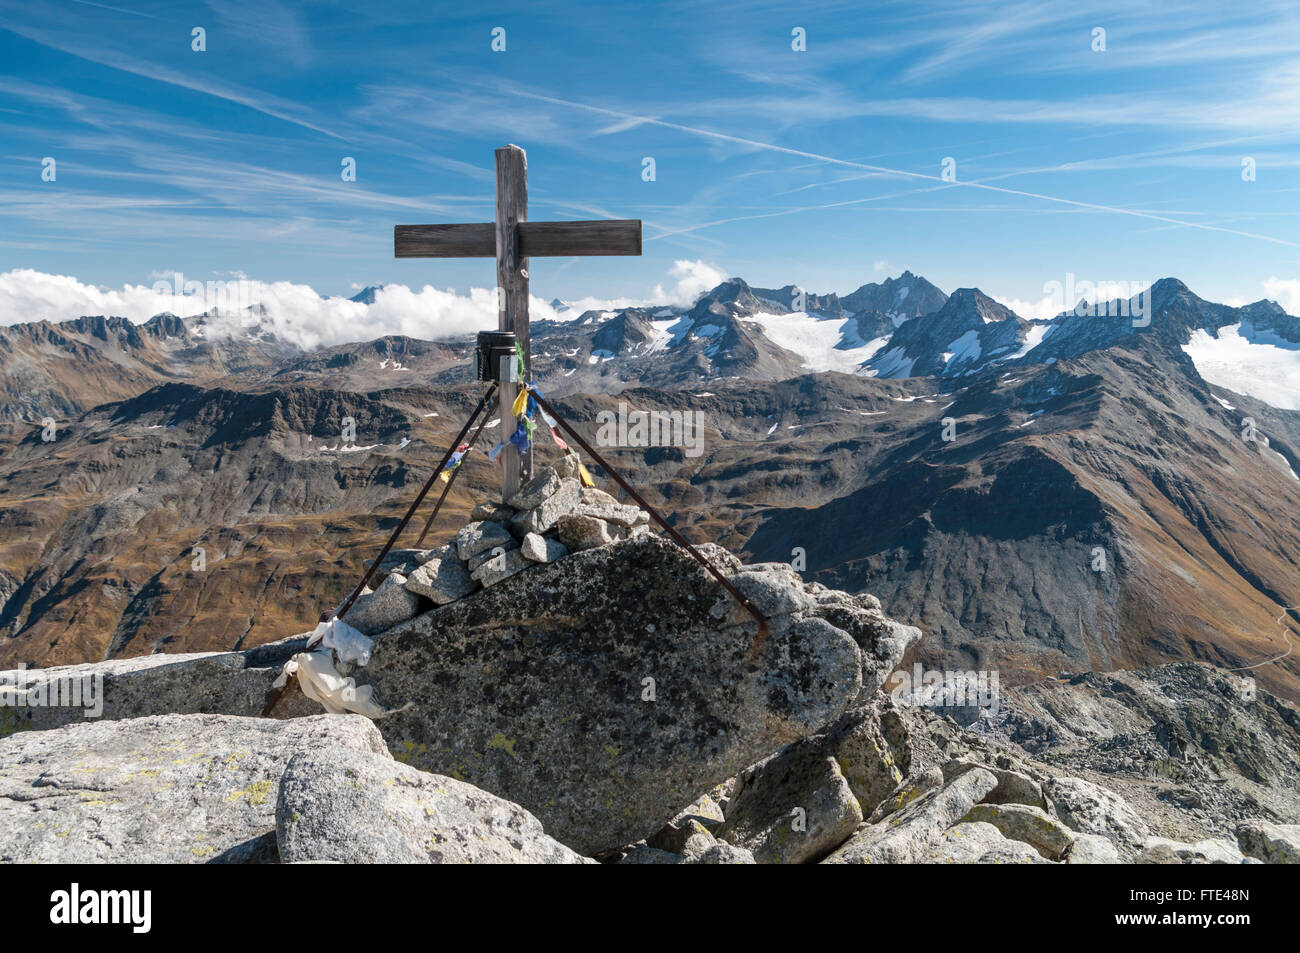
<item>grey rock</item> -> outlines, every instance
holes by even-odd
[[[1251,820],[1238,825],[1236,832],[1239,848],[1244,855],[1271,864],[1300,864],[1300,825],[1282,825],[1259,820]]]
[[[781,811],[794,803],[808,811],[808,831],[804,836],[832,840],[824,849],[831,849],[852,833],[854,826],[899,788],[902,776],[889,745],[880,728],[878,706],[856,706],[818,734],[795,744],[739,775],[728,797],[746,805],[743,821],[728,802],[727,815],[735,824],[768,826],[785,841],[787,817]],[[767,804],[772,816],[760,824],[752,813],[755,805]],[[773,862],[775,858],[754,847],[760,862]],[[859,806],[841,817],[841,806],[851,801]],[[735,841],[753,847],[745,838],[754,835],[752,830]],[[816,824],[809,805],[818,805]],[[812,853],[824,852],[820,844]],[[848,792],[840,791],[846,783]]]
[[[811,610],[816,604],[812,597],[806,593],[799,576],[788,564],[779,563],[758,567],[745,567],[729,579],[751,602],[760,612],[769,617]]]
[[[863,820],[863,813],[835,759],[808,745],[796,745],[784,750],[742,773],[728,805],[725,821],[717,833],[718,838],[751,851],[758,863],[806,863],[822,858],[849,838]]]
[[[519,549],[515,548],[506,552],[498,558],[491,559],[485,562],[471,574],[471,578],[482,584],[485,588],[496,584],[533,564],[523,554]]]
[[[607,492],[598,488],[592,487],[582,487],[580,495],[580,503],[585,504],[607,504],[618,505],[618,501],[614,496]]]
[[[960,822],[946,830],[927,852],[923,862],[928,863],[963,864],[1037,864],[1050,863],[1029,845],[1013,839],[1008,839],[993,825],[983,822]]]
[[[402,549],[394,549],[389,552],[380,563],[377,574],[386,574],[394,572],[407,575],[429,558],[436,551],[432,550]],[[373,559],[368,559],[364,562],[367,568],[373,563]]]
[[[369,636],[382,632],[414,617],[419,609],[419,598],[406,588],[407,578],[395,572],[388,575],[373,592],[363,591],[343,618],[346,624]]]
[[[505,504],[495,501],[484,501],[476,505],[472,510],[470,516],[471,521],[480,521],[495,522],[504,524],[514,516],[515,511]]]
[[[711,831],[694,818],[685,818],[676,822],[671,822],[658,832],[645,840],[647,846],[678,854],[684,853],[691,840],[708,847],[717,842]]]
[[[971,822],[986,822],[997,828],[1006,838],[1028,844],[1049,860],[1060,860],[1077,835],[1058,820],[1048,815],[1042,809],[1028,805],[1012,803],[1004,804],[979,803],[975,805],[963,820]]]
[[[457,555],[461,561],[467,561],[477,554],[498,546],[507,546],[514,542],[512,537],[502,524],[486,521],[470,522],[458,532],[455,538]]]
[[[943,765],[945,780],[949,780],[958,774],[975,767],[980,767],[992,773],[998,780],[998,785],[983,801],[989,804],[1023,804],[1047,810],[1048,805],[1043,793],[1041,784],[1029,776],[1017,771],[1001,768],[995,765],[962,759],[956,759]]]
[[[649,514],[637,507],[624,505],[614,502],[580,502],[573,510],[573,514],[594,517],[614,526],[629,528],[648,523]]]
[[[543,534],[553,528],[561,517],[573,512],[579,501],[582,487],[577,480],[565,479],[560,481],[559,488],[535,507],[518,513],[510,521],[511,530],[521,536],[529,532]]]
[[[53,729],[68,725],[165,714],[224,714],[257,717],[276,690],[272,687],[284,664],[294,653],[305,650],[307,633],[245,652],[158,654],[86,664],[0,673],[0,686],[24,687],[30,691],[13,700],[21,703],[0,705],[0,738],[20,731]],[[278,704],[274,712],[276,718],[324,713],[319,705],[296,692]],[[75,701],[74,691],[80,693],[82,706],[43,704],[55,698]]]
[[[703,795],[686,807],[672,820],[670,824],[678,823],[687,819],[696,820],[712,833],[725,821],[725,815],[723,809],[713,795],[719,790],[715,788],[710,794]]]
[[[1044,787],[1061,821],[1077,832],[1100,834],[1109,838],[1123,851],[1134,852],[1139,851],[1151,831],[1121,796],[1082,778],[1064,777],[1051,779]]]
[[[824,590],[810,595],[816,604],[816,614],[853,637],[863,651],[864,683],[857,704],[872,704],[878,701],[877,695],[889,676],[898,666],[907,650],[921,639],[921,631],[915,627],[903,625],[887,617],[880,611],[878,599],[868,595],[853,596],[844,592]]]
[[[980,857],[977,863],[982,864],[1052,864],[1028,844],[1009,839],[1004,844],[991,850]]]
[[[757,860],[749,851],[725,842],[717,842],[699,851],[691,851],[685,854],[685,863],[716,865],[745,864],[756,864]]]
[[[706,833],[716,837],[716,832],[725,819],[722,809],[709,795],[703,795],[673,818],[660,831],[646,839],[646,843],[650,846],[680,853],[686,842],[691,836],[701,833]]]
[[[696,545],[696,549],[713,565],[726,575],[731,575],[741,570],[742,562],[739,558],[723,547],[710,541]]]
[[[552,466],[541,466],[536,468],[533,478],[523,485],[518,492],[507,500],[506,504],[516,511],[532,510],[556,492],[560,488],[561,478]]]
[[[553,465],[554,469],[561,479],[578,479],[580,471],[578,467],[579,459],[575,453],[570,452],[562,454]]]
[[[1141,864],[1241,864],[1244,858],[1236,844],[1225,839],[1206,839],[1193,843],[1185,843],[1157,837],[1147,839],[1135,863]]]
[[[592,516],[564,515],[557,521],[556,530],[559,540],[573,553],[608,545],[613,541],[606,522]]]
[[[908,777],[885,799],[879,803],[868,819],[873,824],[909,805],[927,793],[943,786],[945,781],[941,768],[935,766]]]
[[[710,842],[716,842],[716,832],[725,819],[720,805],[708,795],[703,795],[673,818],[657,833],[646,838],[646,845],[679,854],[693,836],[708,835]]]
[[[642,845],[638,845],[619,861],[620,864],[646,865],[672,865],[683,864],[687,861],[682,855],[661,849]]]
[[[945,830],[967,814],[974,805],[996,786],[996,778],[988,772],[977,768],[960,776],[943,787],[929,791],[877,824],[866,827],[827,858],[826,863],[909,863],[922,861],[929,848],[939,840]]]
[[[522,555],[530,561],[542,563],[552,562],[568,554],[568,548],[559,540],[541,536],[535,533],[529,533],[524,538],[521,544]]]
[[[280,782],[275,818],[281,860],[287,862],[386,863],[593,863],[546,835],[540,822],[523,808],[455,779],[418,771],[394,760],[389,754],[330,748],[300,751],[289,763]]]
[[[0,861],[50,863],[174,863],[275,861],[274,813],[279,782],[292,756],[306,747],[383,753],[383,740],[372,722],[360,715],[322,715],[285,721],[210,715],[168,715],[81,724],[48,731],[19,733],[0,741]]]
[[[865,815],[869,815],[887,798],[897,790],[903,779],[895,756],[881,730],[876,707],[854,707],[828,733],[826,748],[833,757]]]
[[[719,626],[704,610],[717,600],[722,588],[679,548],[656,536],[641,536],[517,573],[469,598],[415,618],[378,639],[368,667],[354,673],[359,684],[371,684],[378,701],[394,712],[379,722],[387,743],[420,769],[454,776],[520,804],[539,818],[550,834],[586,856],[611,851],[656,833],[685,806],[741,770],[836,719],[861,687],[861,653],[851,638],[818,618],[775,621],[764,640],[753,623]],[[651,678],[655,700],[643,700]]]
[[[643,845],[637,846],[619,862],[623,864],[651,864],[674,865],[705,864],[752,864],[756,862],[750,853],[727,843],[715,843],[702,850],[689,854],[680,854]]]
[[[1008,841],[995,826],[982,822],[959,822],[942,833],[925,853],[924,862],[929,863],[975,864],[989,852],[1005,847]]]
[[[466,567],[472,576],[479,567],[491,560],[504,557],[506,552],[519,548],[520,543],[512,537],[509,543],[495,546],[491,549],[482,551],[467,561]]]
[[[1064,859],[1065,863],[1082,865],[1093,864],[1117,864],[1123,862],[1119,851],[1110,839],[1099,834],[1079,833],[1066,852]]]
[[[420,566],[407,578],[406,587],[409,592],[426,597],[438,605],[446,605],[470,595],[478,586],[456,555],[448,555],[443,557],[432,559]]]

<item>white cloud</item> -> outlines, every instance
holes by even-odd
[[[678,279],[671,289],[665,290],[662,284],[656,285],[651,300],[646,304],[690,306],[704,293],[726,280],[727,276],[717,268],[698,260],[694,261],[677,260],[669,271],[669,276]]]
[[[397,334],[429,340],[460,338],[496,326],[497,312],[494,289],[473,288],[467,295],[426,285],[418,290],[402,285],[387,285],[377,291],[373,304],[352,301],[345,297],[321,297],[311,286],[286,281],[270,282],[251,281],[239,276],[223,281],[197,282],[175,272],[152,273],[153,285],[124,285],[119,289],[94,286],[67,275],[54,275],[25,268],[0,273],[0,326],[39,321],[61,322],[85,315],[120,316],[139,324],[162,312],[188,317],[208,313],[207,334],[218,337],[236,333],[255,324],[279,338],[309,349]],[[547,301],[532,296],[529,309],[535,320],[569,320],[588,310],[692,304],[698,296],[726,279],[719,269],[700,261],[680,260],[668,270],[669,284],[658,283],[647,298],[587,299],[566,302],[574,309],[558,313]]]
[[[119,315],[140,322],[155,314],[172,309],[148,285],[125,285],[119,290],[101,288],[85,284],[70,276],[49,274],[28,269],[18,269],[0,274],[0,326],[43,320],[57,322],[85,315]]]
[[[1046,319],[1055,317],[1063,311],[1063,305],[1059,295],[1046,295],[1038,301],[1028,301],[1020,299],[993,295],[994,300],[1010,309],[1023,318],[1038,319]]]
[[[1263,282],[1267,297],[1278,302],[1289,314],[1300,314],[1300,279],[1283,279],[1271,277]]]

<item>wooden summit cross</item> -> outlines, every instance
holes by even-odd
[[[514,332],[523,357],[524,373],[522,382],[501,382],[499,398],[501,440],[507,442],[502,455],[502,501],[511,497],[532,474],[532,450],[522,454],[508,440],[520,424],[512,409],[519,387],[531,380],[531,360],[529,340],[529,280],[528,263],[529,257],[641,255],[641,220],[614,220],[543,222],[527,222],[526,153],[514,144],[495,150],[496,182],[496,221],[487,223],[396,225],[393,238],[396,258],[495,257],[497,262],[498,330]]]

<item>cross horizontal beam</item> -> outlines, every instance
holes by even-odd
[[[518,257],[617,256],[625,255],[638,256],[642,254],[641,220],[596,220],[559,222],[518,222]],[[495,223],[466,223],[460,224],[399,225],[394,228],[395,257],[402,258],[497,257]]]

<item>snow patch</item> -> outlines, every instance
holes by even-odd
[[[1300,410],[1300,351],[1270,344],[1253,343],[1241,335],[1239,324],[1219,329],[1217,338],[1201,328],[1192,333],[1191,341],[1182,347],[1192,360],[1201,376],[1212,384],[1256,398],[1280,409]]]
[[[948,367],[976,362],[981,357],[981,349],[978,330],[972,329],[948,344],[948,350],[944,353],[945,371]]]
[[[1036,324],[1030,326],[1019,350],[1000,359],[1001,360],[1011,360],[1027,356],[1033,349],[1040,345],[1055,326],[1049,323]]]
[[[757,324],[762,332],[772,343],[799,356],[803,362],[803,368],[813,372],[830,371],[852,374],[859,373],[859,366],[874,356],[887,340],[882,338],[856,346],[844,347],[857,341],[856,320],[836,317],[820,318],[805,312],[794,312],[789,314],[772,314],[758,313],[742,320]]]

